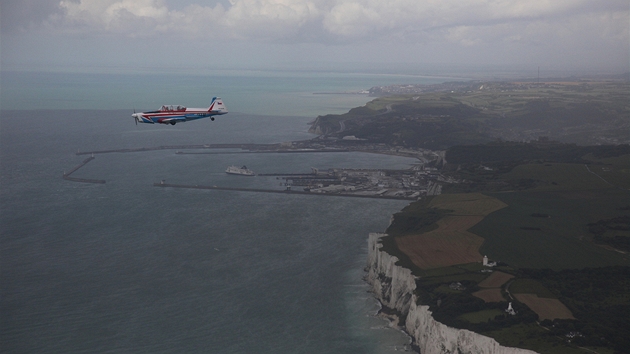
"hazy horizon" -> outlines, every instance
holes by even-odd
[[[629,8],[627,1],[615,0],[598,3],[584,0],[512,2],[479,0],[466,2],[451,0],[437,2],[409,0],[396,0],[385,4],[372,0],[230,0],[139,0],[92,0],[70,1],[48,0],[7,0],[0,5],[1,49],[2,71],[150,72],[202,72],[210,70],[258,70],[375,71],[424,75],[453,71],[457,73],[484,71],[490,76],[508,72],[521,71],[535,78],[538,66],[542,74],[565,73],[567,77],[580,72],[618,74],[630,71]]]

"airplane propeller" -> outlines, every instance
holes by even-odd
[[[136,126],[138,123],[138,119],[136,113],[135,106],[134,108],[134,114],[131,116],[134,118]]]

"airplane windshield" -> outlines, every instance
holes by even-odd
[[[177,105],[178,106],[172,105],[163,105],[160,110],[161,111],[185,111],[186,109],[186,107],[185,106]]]

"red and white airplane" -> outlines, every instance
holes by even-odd
[[[213,122],[215,118],[212,116],[227,114],[228,112],[227,108],[219,97],[214,97],[209,108],[186,108],[185,106],[175,105],[164,105],[158,110],[139,113],[134,112],[132,115],[136,122],[155,124],[156,123],[174,125],[179,122],[184,122],[209,117]]]

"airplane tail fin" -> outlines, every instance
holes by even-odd
[[[219,97],[213,97],[211,105],[208,109],[208,112],[215,112],[221,114],[229,113],[227,108],[223,103],[222,99]]]

